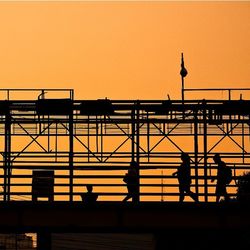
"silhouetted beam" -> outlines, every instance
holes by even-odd
[[[186,229],[199,230],[220,230],[229,229],[238,230],[250,227],[250,223],[249,206],[241,206],[237,204],[201,204],[187,203],[183,204],[175,203],[142,203],[135,205],[131,203],[99,202],[93,206],[87,206],[79,202],[71,203],[67,202],[56,202],[52,203],[42,202],[33,203],[29,202],[13,202],[9,203],[4,203],[0,204],[0,232],[15,232],[19,231],[26,232],[37,232],[47,230],[53,232],[152,232],[168,230],[182,230]]]

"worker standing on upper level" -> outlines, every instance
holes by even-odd
[[[123,179],[123,180],[127,185],[128,194],[127,195],[123,200],[124,202],[132,198],[132,201],[135,202],[138,200],[139,192],[139,183],[138,168],[138,164],[134,161],[132,161],[129,168],[128,172]]]
[[[186,153],[182,152],[181,154],[181,158],[182,162],[178,168],[177,171],[172,174],[173,176],[177,176],[179,184],[179,201],[182,203],[185,197],[185,193],[191,197],[194,201],[198,202],[198,198],[197,194],[193,193],[190,189],[191,181],[191,176],[190,171],[191,173],[190,164],[190,156]]]
[[[213,158],[214,162],[218,165],[217,173],[216,196],[216,202],[219,202],[221,196],[224,196],[226,202],[227,201],[229,200],[229,196],[226,189],[226,185],[230,183],[232,179],[232,175],[231,170],[226,164],[225,162],[221,160],[220,154],[216,153]],[[215,179],[216,178],[212,178],[212,183]]]

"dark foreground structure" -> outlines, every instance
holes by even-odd
[[[249,237],[250,231],[250,217],[249,212],[250,206],[235,204],[203,204],[185,203],[181,204],[175,203],[143,203],[135,205],[132,203],[101,202],[91,206],[85,206],[81,203],[75,203],[55,202],[52,204],[46,203],[12,202],[11,204],[0,204],[0,226],[1,232],[38,232],[38,249],[52,249],[51,235],[63,233],[76,233],[106,234],[135,234],[153,235],[154,240],[153,249],[181,249],[188,246],[194,249],[247,249],[250,245]]]

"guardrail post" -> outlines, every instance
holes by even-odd
[[[10,199],[10,186],[11,168],[11,116],[9,110],[8,112],[5,116],[5,143],[4,162],[4,201],[9,201]]]

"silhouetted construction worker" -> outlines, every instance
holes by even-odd
[[[86,185],[87,191],[88,192],[81,195],[82,199],[83,202],[88,204],[92,204],[92,203],[96,202],[96,201],[98,197],[98,195],[94,193],[93,192],[93,185],[89,184]]]
[[[179,201],[182,203],[185,197],[185,193],[191,197],[194,201],[198,202],[198,196],[190,190],[191,178],[190,171],[191,173],[190,164],[190,158],[188,154],[183,152],[181,154],[181,158],[182,162],[178,168],[176,172],[173,173],[173,176],[177,176],[179,184]]]
[[[123,180],[127,185],[128,194],[127,195],[123,200],[124,202],[132,198],[133,203],[134,202],[138,201],[139,197],[139,184],[138,169],[138,165],[136,162],[132,161],[129,168],[128,172],[123,179]]]
[[[227,201],[229,200],[229,197],[226,190],[226,185],[230,183],[232,177],[231,173],[229,172],[231,171],[229,167],[227,167],[225,162],[221,160],[220,154],[216,153],[213,158],[214,162],[218,165],[217,171],[217,175],[216,194],[216,202],[219,202],[221,196],[224,196],[226,202]],[[213,182],[215,179],[214,177],[211,181]],[[229,176],[231,175],[231,177]]]

